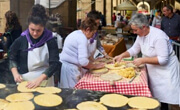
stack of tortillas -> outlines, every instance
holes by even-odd
[[[109,106],[110,107],[121,107],[125,106],[128,102],[129,99],[126,97],[122,95],[116,94],[107,94],[105,95],[100,98],[100,102],[104,104],[105,105]]]
[[[78,110],[107,110],[107,108],[103,105],[97,102],[91,101],[85,101],[87,102],[82,102],[77,105]]]
[[[144,109],[155,109],[161,104],[156,100],[151,98],[145,97],[133,97],[129,99],[128,105],[133,108]]]

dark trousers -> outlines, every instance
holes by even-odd
[[[168,108],[168,104],[166,103],[162,103],[161,101],[161,106],[160,110],[170,110]]]

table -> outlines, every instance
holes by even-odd
[[[102,45],[106,52],[109,56],[114,57],[126,51],[126,47],[125,42],[123,37],[119,38],[119,40],[116,44],[115,42],[115,45]]]
[[[146,71],[146,69],[142,69],[141,72],[141,74],[135,78],[133,82],[129,83],[129,79],[125,79],[115,82],[115,84],[114,85],[110,85],[109,81],[104,81],[102,80],[98,77],[96,77],[89,73],[85,74],[79,81],[76,85],[75,88],[78,89],[86,89],[96,91],[102,91],[114,93],[119,93],[127,95],[141,96],[152,97],[152,95],[149,88],[148,87],[148,81]]]
[[[96,91],[86,90],[78,89],[80,90],[65,88],[61,88],[62,90],[61,92],[56,95],[58,95],[62,97],[63,101],[63,103],[57,106],[53,107],[46,107],[40,106],[34,103],[33,99],[29,100],[34,104],[35,108],[35,110],[63,110],[67,109],[76,108],[76,105],[80,103],[80,102],[89,101],[97,101],[99,102],[100,97],[101,97],[106,94],[109,94],[105,92]],[[0,98],[3,99],[4,99],[9,95],[14,93],[18,93],[17,89],[17,85],[13,84],[6,84],[6,88],[2,89],[0,89]],[[130,108],[128,105],[125,106],[117,108],[114,108],[106,106],[108,110],[126,110]],[[41,93],[35,92],[33,92],[34,96],[36,96],[40,94]],[[126,96],[129,97],[129,98],[134,96]]]

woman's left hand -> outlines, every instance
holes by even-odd
[[[138,59],[134,59],[133,63],[137,66],[142,65],[140,64],[144,64],[144,59],[142,58],[136,58]]]

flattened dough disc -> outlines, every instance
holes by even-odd
[[[0,89],[7,87],[5,86],[7,85],[1,84],[0,85]]]
[[[154,99],[146,97],[133,97],[129,99],[128,105],[133,108],[144,109],[154,109],[158,107],[160,105],[158,101]]]
[[[37,90],[35,89],[29,89],[25,86],[29,83],[26,81],[19,83],[18,88],[17,86],[18,91],[23,92],[33,92]]]
[[[31,93],[13,93],[15,94],[11,94],[6,97],[6,101],[7,100],[11,102],[23,101],[27,101],[33,98],[35,96]]]
[[[57,106],[61,104],[62,102],[62,98],[60,96],[53,94],[42,94],[34,97],[34,102],[39,105],[41,106],[50,107]]]
[[[25,102],[13,102],[9,103],[7,107],[6,106],[4,110],[34,110],[35,108],[34,104],[32,102],[28,101],[23,101]]]
[[[128,102],[128,98],[122,95],[116,94],[107,94],[105,95],[100,98],[100,102],[104,104],[105,105],[112,107],[120,107],[125,106]]]
[[[97,102],[91,101],[85,101],[87,102],[82,102],[77,105],[78,110],[107,110],[107,108],[103,105]]]
[[[36,91],[40,93],[60,93],[61,91],[61,89],[56,87],[40,87],[36,88]]]
[[[0,99],[0,110],[3,110],[9,103],[9,102],[3,99]]]

